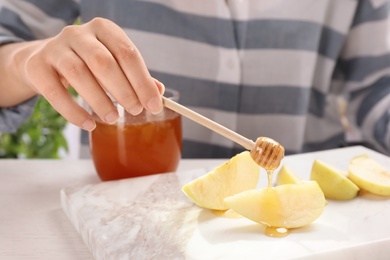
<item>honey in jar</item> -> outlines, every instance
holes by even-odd
[[[121,179],[175,171],[181,158],[182,136],[181,116],[168,108],[164,108],[162,112],[156,115],[143,111],[140,115],[134,116],[118,109],[120,116],[119,121],[115,124],[110,125],[103,122],[95,115],[96,123],[96,128],[89,135],[90,149],[95,168],[100,179],[104,181]]]

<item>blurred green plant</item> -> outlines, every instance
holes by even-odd
[[[25,121],[15,133],[0,134],[0,158],[49,158],[56,159],[61,158],[61,150],[68,152],[68,144],[63,132],[67,122],[49,103],[48,101],[41,96],[38,100],[31,117]],[[78,95],[72,88],[68,88],[73,97]]]
[[[68,150],[67,140],[64,138],[63,131],[67,123],[67,122],[43,97],[39,97],[33,113],[29,119],[14,133],[0,134],[0,158],[60,158],[59,153],[60,149]]]

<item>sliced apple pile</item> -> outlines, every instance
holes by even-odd
[[[188,183],[182,187],[182,190],[194,203],[203,208],[218,210],[227,210],[229,208],[224,201],[225,198],[244,191],[256,188],[259,180],[260,170],[260,166],[254,162],[249,152],[245,150],[245,152],[240,153],[233,157],[225,163],[219,166],[212,171]]]
[[[342,171],[320,160],[314,160],[310,174],[310,180],[303,180],[290,169],[287,165],[283,165],[278,173],[275,187],[257,188],[261,168],[252,159],[248,151],[236,155],[226,162],[205,175],[196,179],[182,187],[183,192],[196,204],[200,207],[215,210],[231,210],[255,222],[264,224],[270,227],[290,229],[306,226],[316,220],[322,213],[327,203],[325,199],[348,200],[355,198],[361,189],[383,196],[390,196],[390,172],[366,155],[355,156],[350,162],[348,172]]]
[[[328,164],[319,160],[315,160],[312,166],[311,174],[309,179],[316,181],[319,185],[324,193],[324,194],[327,199],[342,200],[349,200],[354,198],[358,195],[359,187],[353,182],[347,178],[347,173],[335,168]]]
[[[303,227],[311,223],[321,215],[326,205],[324,194],[318,184],[314,181],[301,181],[300,183],[294,184],[288,184],[272,187],[245,191],[229,197],[225,199],[226,204],[237,213],[253,221],[274,227],[293,228]]]
[[[376,161],[366,155],[361,155],[353,158],[349,163],[348,176],[354,183],[362,189],[370,192],[377,195],[386,196],[390,196],[390,172],[381,165]]]

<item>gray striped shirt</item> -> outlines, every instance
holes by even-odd
[[[287,153],[297,153],[337,147],[347,141],[363,141],[383,152],[390,151],[390,35],[389,0],[200,0],[119,0],[115,1],[97,0],[54,0],[50,1],[28,0],[1,0],[0,5],[0,43],[36,39],[56,35],[65,25],[73,23],[78,16],[85,22],[97,16],[111,19],[122,27],[139,48],[152,75],[169,87],[181,91],[180,103],[253,140],[260,136],[268,136],[280,142],[286,149]],[[184,118],[183,126],[184,136],[183,157],[229,157],[243,149],[225,138]],[[0,110],[0,131],[15,129],[21,118],[27,117],[26,104],[19,107]]]

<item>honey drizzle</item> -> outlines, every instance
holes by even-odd
[[[268,179],[268,188],[270,188],[274,185],[272,185],[273,175],[274,170],[267,169],[269,170],[265,170],[267,171]]]
[[[281,238],[286,236],[290,233],[289,229],[281,227],[277,227],[267,226],[265,230],[264,229],[264,234],[270,237]],[[266,169],[268,180],[268,188],[272,188],[273,186],[272,184],[274,169]]]

